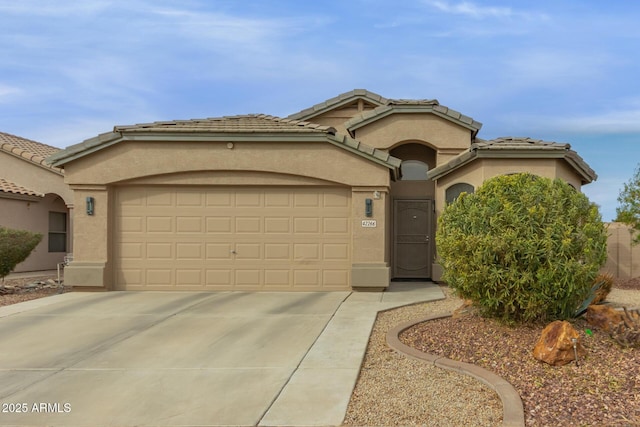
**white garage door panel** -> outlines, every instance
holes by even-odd
[[[122,187],[117,193],[115,234],[114,239],[117,289],[142,290],[176,289],[181,290],[349,290],[350,246],[350,193],[347,189],[327,188],[288,189],[284,188],[259,188],[145,187]]]

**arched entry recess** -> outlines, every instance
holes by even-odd
[[[399,158],[404,161],[401,166],[402,178],[391,184],[391,195],[393,206],[393,225],[390,230],[392,235],[389,240],[392,244],[391,252],[392,268],[392,279],[426,279],[431,277],[431,273],[434,250],[434,207],[435,185],[431,180],[427,180],[426,172],[436,166],[436,150],[422,142],[405,142],[389,151],[392,156]]]

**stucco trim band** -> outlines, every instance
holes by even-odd
[[[401,342],[398,337],[404,331],[417,324],[432,320],[450,317],[451,313],[443,315],[435,315],[401,324],[387,331],[386,340],[387,344],[394,350],[411,358],[427,362],[442,369],[473,377],[489,387],[497,393],[503,404],[503,420],[502,425],[506,427],[525,427],[523,403],[515,388],[503,378],[490,371],[473,364],[451,360],[444,357],[422,352]]]

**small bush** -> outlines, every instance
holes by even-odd
[[[28,231],[11,229],[0,226],[0,278],[4,279],[10,272],[14,270],[17,265],[26,259],[40,242],[43,236],[38,233],[33,233]]]
[[[448,205],[438,220],[437,249],[444,271],[443,278],[461,297],[472,300],[483,315],[516,322],[544,321],[571,318],[579,305],[587,296],[599,269],[606,259],[606,231],[596,205],[590,203],[586,196],[559,179],[553,180],[524,173],[496,177],[486,181],[474,194],[462,193],[454,203]]]

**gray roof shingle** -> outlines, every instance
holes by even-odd
[[[335,97],[293,114],[290,115],[286,118],[295,119],[309,119],[325,112],[341,106],[350,104],[359,99],[363,99],[375,105],[385,105],[389,100],[377,94],[364,89],[355,89],[351,91],[343,93]]]
[[[114,127],[114,132],[175,132],[252,133],[314,133],[321,132],[335,135],[336,130],[329,126],[320,125],[305,121],[277,117],[264,114],[249,114],[243,115],[229,116],[214,118],[168,121]]]

